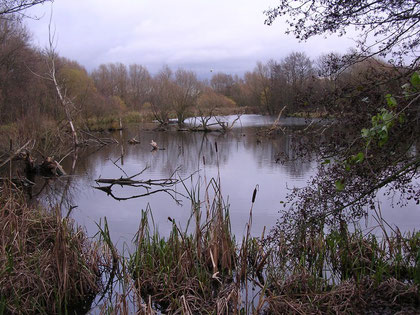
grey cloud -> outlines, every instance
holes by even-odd
[[[252,70],[256,62],[271,59],[279,59],[294,51],[304,51],[313,57],[321,53],[333,50],[344,51],[353,44],[345,38],[337,39],[319,39],[302,44],[297,42],[293,37],[284,35],[285,26],[279,21],[270,27],[264,25],[263,10],[275,5],[275,0],[258,1],[252,0],[215,0],[211,1],[185,0],[172,1],[168,0],[145,1],[123,0],[56,0],[54,3],[53,18],[58,38],[57,46],[61,55],[77,61],[90,70],[102,63],[115,62],[138,63],[154,70],[165,64],[175,68],[180,66],[205,73],[208,68],[227,69],[222,71],[241,74],[247,70]],[[29,20],[28,25],[34,36],[35,42],[44,47],[48,38],[49,7],[44,5],[29,12],[43,17],[39,20]]]

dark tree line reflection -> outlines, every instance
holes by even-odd
[[[178,177],[185,178],[205,167],[208,177],[216,177],[218,169],[225,173],[238,175],[238,181],[243,181],[251,169],[258,173],[285,174],[289,178],[301,179],[311,174],[313,165],[310,158],[302,158],[294,143],[297,139],[291,136],[304,127],[298,126],[285,127],[283,132],[272,138],[263,136],[258,132],[260,127],[237,128],[226,134],[215,132],[184,132],[174,131],[158,132],[136,128],[128,129],[121,133],[109,134],[117,139],[119,143],[100,147],[87,147],[79,150],[74,170],[66,177],[46,180],[42,178],[37,179],[37,185],[33,189],[41,192],[42,200],[51,204],[60,204],[64,213],[77,206],[78,199],[95,185],[95,179],[101,178],[119,178],[134,175],[146,167],[148,168],[141,176],[143,180],[162,178],[169,176],[178,168]],[[266,185],[278,185],[284,182],[284,178],[280,176],[272,176],[264,180]],[[65,170],[71,170],[75,162],[73,157],[69,156],[62,164]],[[153,139],[159,146],[160,150],[152,151],[150,143]],[[128,145],[128,139],[135,138],[141,141],[136,145]],[[301,137],[302,141],[312,141],[303,134]],[[139,194],[127,189],[125,193]],[[227,196],[231,193],[226,191]]]

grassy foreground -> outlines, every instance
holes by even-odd
[[[10,186],[3,185],[0,194],[0,314],[69,314],[86,312],[90,307],[93,300],[96,296],[103,289],[102,276],[109,268],[110,264],[108,252],[103,246],[88,239],[83,230],[75,226],[71,219],[62,217],[59,209],[51,209],[47,210],[37,206],[29,206],[19,192],[12,192]]]
[[[199,199],[198,189],[191,192],[192,208],[191,219],[183,229],[172,220],[172,230],[168,238],[161,237],[155,228],[150,208],[143,212],[140,227],[136,238],[137,250],[128,257],[121,258],[121,278],[125,293],[107,305],[108,312],[122,314],[127,314],[129,297],[133,298],[136,311],[152,315],[157,311],[172,314],[391,314],[398,312],[415,313],[420,311],[420,233],[401,234],[398,230],[388,234],[383,228],[383,237],[379,238],[372,233],[365,234],[359,228],[354,232],[331,229],[327,232],[308,229],[290,235],[290,231],[278,231],[277,238],[272,235],[251,239],[252,209],[256,194],[254,190],[246,234],[239,244],[230,232],[229,206],[223,201],[219,182],[213,179],[204,191],[204,200]]]
[[[188,191],[191,202],[191,218],[183,228],[171,218],[172,229],[168,238],[160,236],[154,225],[151,209],[143,211],[138,232],[135,238],[136,250],[131,253],[118,253],[110,240],[108,226],[98,225],[101,238],[97,243],[86,237],[84,231],[74,225],[71,219],[62,216],[58,209],[45,209],[27,204],[23,195],[17,190],[12,191],[13,184],[4,183],[0,190],[0,314],[70,314],[87,312],[96,296],[105,297],[95,309],[104,314],[154,314],[158,312],[173,314],[391,314],[398,312],[415,313],[420,311],[420,233],[401,234],[398,230],[388,233],[383,226],[381,237],[371,232],[365,233],[358,227],[352,233],[346,227],[318,229],[302,223],[296,231],[278,229],[259,238],[251,237],[253,205],[257,196],[257,189],[250,198],[249,220],[244,237],[238,243],[231,231],[229,208],[222,196],[220,180],[212,179],[202,187],[202,181]]]

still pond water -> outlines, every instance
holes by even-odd
[[[91,147],[79,152],[73,175],[50,183],[42,192],[43,199],[53,204],[59,202],[65,203],[64,209],[75,206],[69,215],[80,225],[84,226],[90,236],[94,236],[98,231],[97,223],[107,219],[112,240],[119,249],[132,248],[132,240],[138,229],[142,209],[146,209],[149,205],[152,210],[154,221],[161,235],[168,235],[171,228],[170,216],[184,228],[191,214],[191,204],[183,195],[187,194],[185,187],[181,183],[172,188],[180,194],[176,197],[182,201],[182,205],[178,205],[168,194],[158,193],[145,197],[119,201],[94,187],[99,185],[94,180],[100,178],[117,178],[135,175],[146,168],[142,174],[134,178],[140,180],[169,178],[177,169],[176,178],[187,178],[194,173],[191,179],[187,179],[184,183],[187,188],[196,187],[198,183],[203,187],[220,173],[221,188],[225,201],[229,206],[233,233],[237,236],[237,241],[242,238],[248,218],[253,190],[258,184],[258,191],[253,210],[252,235],[260,235],[264,227],[268,229],[274,226],[279,215],[279,210],[283,209],[282,202],[291,188],[304,186],[309,178],[316,173],[316,161],[297,159],[293,159],[283,164],[275,162],[279,154],[294,156],[291,134],[297,129],[304,129],[306,122],[302,119],[286,119],[281,121],[285,131],[274,139],[260,138],[256,133],[259,128],[272,124],[273,118],[254,115],[243,115],[230,132],[223,134],[216,132],[207,133],[170,131],[160,132],[133,127],[109,135],[118,140],[119,144],[108,145],[99,149]],[[420,219],[420,208],[413,203],[403,208],[393,208],[390,201],[379,195],[383,217],[390,223],[405,231],[417,230]],[[144,188],[124,187],[114,185],[111,192],[116,196],[122,198],[145,193]],[[152,152],[150,143],[153,139],[163,149]],[[135,136],[141,144],[129,145],[127,141]],[[66,170],[71,169],[72,162],[70,156],[64,164]],[[368,218],[367,224],[371,226],[375,224],[373,218]],[[65,199],[61,195],[62,190],[66,190]],[[217,141],[217,153],[214,145]],[[232,121],[233,117],[227,117]]]

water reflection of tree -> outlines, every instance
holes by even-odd
[[[275,138],[266,137],[261,139],[256,133],[247,135],[247,149],[252,152],[259,168],[272,168],[270,169],[278,168],[281,163],[283,168],[292,178],[300,178],[305,176],[310,170],[312,157],[308,155],[305,159],[300,155],[295,144],[297,138],[292,136],[298,131],[303,128],[286,127],[283,132],[278,134]],[[301,136],[305,136],[304,131]]]
[[[45,195],[50,201],[60,202],[58,195],[59,189],[65,189],[68,196],[67,208],[71,208],[77,195],[83,193],[84,188],[94,186],[94,180],[101,177],[117,178],[124,174],[112,163],[114,162],[129,174],[135,174],[148,165],[147,171],[142,175],[142,179],[162,178],[170,175],[179,167],[178,176],[185,178],[203,167],[204,161],[207,169],[213,169],[222,168],[244,158],[251,157],[256,168],[261,170],[270,169],[274,173],[282,169],[293,178],[303,177],[310,169],[311,163],[307,160],[302,160],[295,149],[291,135],[295,130],[291,128],[275,139],[260,139],[256,136],[255,128],[246,128],[233,130],[226,134],[215,132],[204,133],[198,132],[179,132],[175,131],[157,132],[131,128],[124,131],[121,135],[115,134],[120,144],[97,147],[88,147],[79,151],[79,157],[74,174],[67,183],[60,180],[48,184]],[[290,157],[284,165],[275,162],[279,153]],[[150,140],[156,141],[161,149],[151,153]],[[129,145],[127,140],[134,137],[140,140],[140,145]],[[63,166],[67,171],[71,166],[72,162],[70,158],[63,162]],[[124,165],[122,165],[121,153],[124,153]],[[233,167],[241,168],[240,164]],[[218,151],[216,153],[216,142]]]
[[[208,167],[222,166],[227,164],[231,156],[237,154],[251,154],[256,163],[256,168],[269,168],[274,169],[281,166],[275,162],[279,155],[287,156],[288,160],[282,167],[293,177],[302,177],[310,170],[309,160],[303,160],[297,150],[291,135],[296,129],[286,129],[287,133],[281,135],[275,139],[259,139],[255,134],[255,129],[246,127],[243,131],[237,130],[224,134],[216,132],[205,133],[197,132],[160,132],[144,131],[140,132],[132,129],[126,131],[120,141],[124,145],[125,159],[126,163],[139,165],[139,167],[149,166],[148,174],[162,173],[169,175],[180,166],[180,173],[183,177],[199,169],[204,161]],[[114,160],[119,159],[121,150],[115,145],[109,145],[96,152],[90,148],[81,153],[81,158],[78,163],[77,174],[89,174],[80,180],[89,181],[102,175],[96,172],[110,158]],[[151,153],[150,140],[155,140],[162,149]],[[140,144],[133,146],[128,145],[126,140],[133,137],[140,139]],[[216,142],[218,147],[217,155],[215,146]],[[237,153],[241,150],[245,150],[244,153]]]
[[[202,162],[202,157],[205,156],[206,164],[215,166],[217,163],[215,148],[215,142],[218,142],[219,152],[219,163],[223,164],[228,160],[229,154],[228,150],[224,145],[224,136],[217,133],[197,133],[175,132],[162,132],[158,133],[149,133],[143,136],[145,140],[139,145],[126,152],[137,161],[151,161],[150,172],[163,172],[168,175],[180,166],[180,174],[185,175],[198,169]],[[164,148],[164,150],[159,150],[151,153],[147,144],[152,138],[158,143],[160,148]]]
[[[64,214],[69,215],[72,210],[77,206],[74,203],[75,197],[80,193],[81,189],[80,187],[74,179],[74,174],[77,166],[78,156],[78,150],[75,150],[66,163],[68,167],[66,168],[68,173],[64,176],[58,177],[52,177],[34,176],[35,185],[29,188],[28,193],[30,200],[34,203],[40,202],[54,208],[58,207]]]

